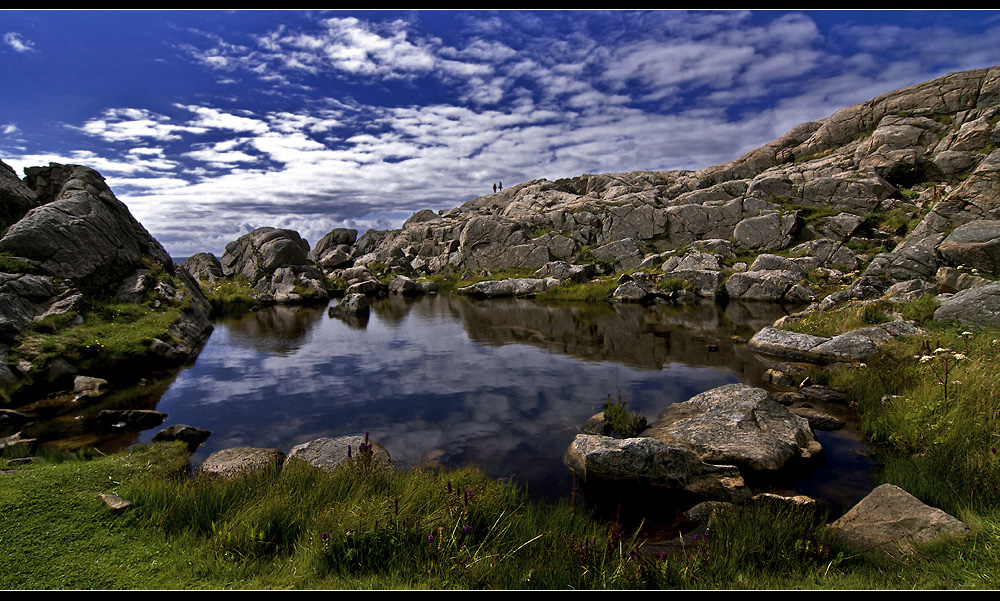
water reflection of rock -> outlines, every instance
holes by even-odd
[[[285,355],[299,348],[303,340],[324,314],[325,307],[302,305],[277,305],[235,316],[227,317],[219,321],[230,331],[231,335],[238,338],[256,351]]]
[[[757,359],[745,350],[743,342],[759,329],[785,314],[780,306],[759,304],[755,307],[732,303],[723,308],[712,301],[692,305],[661,305],[650,307],[627,304],[570,304],[548,305],[531,300],[511,299],[484,301],[459,297],[439,296],[435,304],[419,303],[419,310],[435,309],[446,311],[458,316],[470,338],[479,343],[492,345],[525,344],[563,355],[589,361],[610,361],[640,369],[659,370],[672,362],[734,370],[749,381],[758,381],[764,370]],[[392,304],[391,312],[397,318],[413,304]]]

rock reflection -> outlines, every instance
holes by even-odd
[[[234,339],[258,351],[287,355],[301,346],[303,340],[324,315],[325,307],[298,305],[278,305],[263,309],[221,319],[218,324],[226,328]]]

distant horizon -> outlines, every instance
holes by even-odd
[[[0,159],[22,176],[24,168],[53,162],[85,165],[100,171],[117,197],[173,257],[209,252],[219,257],[226,244],[261,226],[294,229],[312,245],[333,228],[395,230],[417,210],[448,210],[489,192],[501,180],[505,188],[536,179],[554,180],[600,173],[701,169],[732,160],[806,122],[825,118],[845,107],[952,72],[1000,66],[1000,10],[604,10],[368,10],[6,10],[0,10],[0,74],[8,92],[0,97]]]

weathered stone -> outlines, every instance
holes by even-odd
[[[212,253],[197,253],[187,258],[181,266],[189,272],[198,281],[214,282],[220,280],[224,275],[221,263]]]
[[[345,295],[339,302],[329,308],[328,313],[331,317],[344,316],[352,316],[356,317],[369,315],[370,311],[370,305],[366,295],[357,293],[351,293]]]
[[[668,280],[679,280],[684,282],[690,286],[691,290],[700,297],[711,298],[716,296],[722,284],[724,276],[721,271],[700,269],[702,270],[688,270],[676,269],[663,275],[658,281],[661,285]]]
[[[1000,220],[981,220],[964,224],[956,228],[937,248],[938,252],[953,266],[963,266],[991,274],[1000,274]]]
[[[236,478],[257,471],[272,469],[280,469],[285,459],[285,455],[279,449],[247,447],[237,447],[221,450],[211,454],[196,470],[196,475],[228,479]]]
[[[95,397],[100,396],[106,393],[105,388],[109,382],[100,378],[89,376],[76,376],[74,380],[74,385],[73,389],[74,393],[80,396]]]
[[[113,511],[118,512],[130,508],[135,504],[131,501],[109,493],[103,493],[97,496]]]
[[[594,270],[593,265],[577,265],[571,264],[565,261],[554,261],[548,263],[536,271],[533,276],[540,279],[553,278],[562,281],[567,281],[579,283],[589,280],[594,274]]]
[[[724,286],[726,293],[730,298],[753,301],[798,304],[810,302],[816,298],[811,291],[797,283],[801,278],[800,274],[795,271],[763,270],[759,271],[751,269],[750,271],[734,273],[729,277]]]
[[[919,334],[923,331],[913,322],[896,321],[869,328],[864,328],[847,332],[833,337],[822,337],[799,333],[775,327],[763,328],[752,337],[747,345],[751,350],[763,354],[793,360],[824,364],[836,362],[861,362],[880,350],[885,343],[894,337]]]
[[[955,268],[949,267],[941,267],[936,274],[935,279],[937,287],[937,291],[941,293],[953,293],[970,288],[975,288],[992,283],[992,280],[979,276],[963,272]]]
[[[828,532],[842,541],[863,550],[900,559],[914,554],[920,544],[964,537],[970,533],[969,528],[962,522],[937,508],[929,507],[902,489],[892,484],[883,484],[875,489],[843,516],[828,526]]]
[[[616,271],[626,270],[638,267],[641,263],[644,257],[637,240],[633,238],[629,238],[614,241],[592,250],[594,257],[600,261],[613,265]]]
[[[308,257],[315,262],[320,263],[322,257],[338,247],[343,246],[352,246],[357,242],[358,236],[358,230],[346,228],[335,228],[322,237],[308,253]]]
[[[782,470],[802,460],[813,458],[821,452],[821,447],[814,437],[806,419],[793,414],[785,407],[776,402],[766,390],[742,384],[734,384],[716,388],[696,396],[688,401],[671,405],[644,431],[644,435],[668,444],[690,449],[702,460],[711,463],[731,464],[757,472],[769,472]]]
[[[157,433],[152,440],[157,442],[162,441],[180,441],[185,443],[190,451],[194,452],[200,445],[206,441],[211,434],[208,430],[182,424],[174,424]]]
[[[322,438],[298,445],[292,448],[285,460],[285,465],[293,461],[302,461],[318,469],[329,472],[345,466],[391,468],[392,464],[388,451],[381,445],[368,439],[367,436],[352,436],[333,438]]]
[[[21,219],[30,210],[42,204],[35,194],[17,175],[13,168],[0,161],[0,231],[4,230]]]
[[[946,299],[934,313],[934,320],[939,321],[954,321],[971,326],[982,327],[991,327],[1000,326],[1000,283],[994,283],[978,287],[963,290]]]
[[[664,297],[664,293],[657,288],[641,280],[628,279],[620,284],[612,294],[612,300],[616,302],[648,303]]]
[[[638,484],[652,487],[677,489],[706,498],[729,501],[735,501],[748,498],[750,493],[738,471],[731,465],[711,465],[700,460],[689,450],[645,437],[622,439],[585,434],[576,435],[564,458],[565,463],[582,481],[590,483],[612,482]]]
[[[484,281],[458,289],[456,293],[465,294],[477,298],[496,298],[530,296],[543,292],[551,286],[558,286],[560,282],[553,278],[510,278],[512,279]]]
[[[51,201],[37,207],[11,226],[0,240],[0,252],[34,260],[47,275],[73,281],[77,288],[98,292],[109,292],[125,277],[135,272],[143,259],[150,259],[172,272],[173,264],[163,247],[135,220],[124,204],[117,200],[100,175],[94,170],[82,166],[53,164],[47,168],[48,179],[60,182],[59,191]]]
[[[738,246],[748,249],[767,251],[774,251],[789,247],[793,240],[794,235],[801,227],[801,221],[796,214],[781,215],[777,213],[769,213],[744,219],[738,223],[734,229],[734,237]]]

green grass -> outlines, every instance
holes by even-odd
[[[622,438],[629,438],[638,436],[647,424],[647,419],[642,414],[628,410],[619,392],[619,398],[617,402],[613,402],[609,396],[608,401],[604,404],[603,411],[604,419],[616,435]]]
[[[558,286],[550,287],[535,297],[541,301],[567,301],[590,302],[605,302],[610,300],[613,293],[618,287],[618,277],[603,277],[587,282],[577,283],[563,282]]]
[[[258,301],[254,298],[255,292],[252,286],[245,277],[241,276],[236,278],[223,278],[212,283],[201,281],[200,285],[205,296],[211,305],[213,318],[244,313],[258,306]]]
[[[166,303],[155,309],[146,303],[132,304],[105,299],[87,300],[80,314],[83,322],[73,326],[72,321],[76,315],[69,313],[48,318],[31,324],[17,336],[8,355],[8,362],[29,361],[37,371],[59,357],[68,361],[84,373],[104,374],[125,372],[142,366],[153,357],[148,345],[154,338],[169,339],[169,328],[180,316],[181,306],[172,306]],[[30,377],[20,383],[23,388],[31,385]]]
[[[831,337],[861,328],[871,327],[891,320],[888,311],[887,305],[875,303],[853,304],[846,307],[828,311],[814,311],[797,320],[781,327],[791,331],[825,337]]]
[[[889,563],[850,552],[824,537],[825,512],[765,502],[734,508],[715,517],[707,534],[694,544],[668,552],[648,550],[640,538],[613,520],[597,519],[572,503],[545,504],[529,501],[516,487],[496,481],[473,468],[440,471],[412,470],[396,472],[353,467],[326,474],[300,463],[227,481],[186,477],[186,452],[181,444],[154,444],[114,455],[41,461],[0,475],[0,541],[10,542],[0,558],[0,586],[6,589],[599,589],[993,588],[997,572],[997,510],[979,511],[971,540],[932,547],[906,564]],[[98,499],[99,493],[112,493],[135,502],[133,507],[115,514]]]

